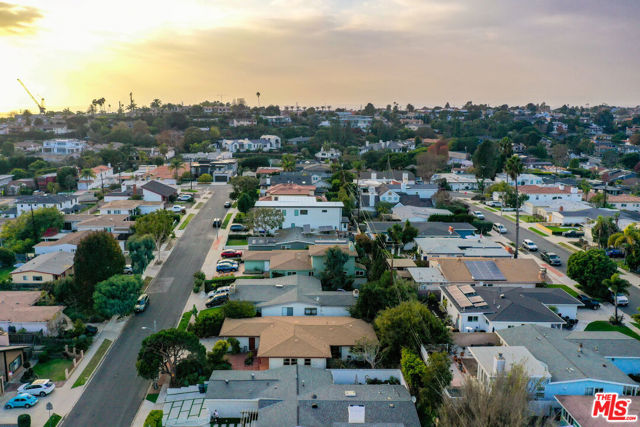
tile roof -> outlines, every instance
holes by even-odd
[[[304,317],[284,316],[280,317],[264,317],[244,319],[225,319],[219,335],[229,337],[260,337],[257,357],[331,358],[330,346],[353,346],[360,338],[364,337],[377,342],[377,338],[371,325],[362,320],[349,317],[309,316]]]
[[[45,273],[59,275],[73,268],[74,253],[66,252],[51,252],[36,257],[12,271],[11,274],[15,274],[29,271]]]
[[[338,247],[343,252],[351,256],[357,256],[357,251],[351,250],[349,245],[326,245],[318,244],[309,247],[308,251],[310,256],[324,256],[329,249],[334,247]]]
[[[168,165],[162,165],[149,171],[148,175],[158,179],[175,179],[176,172],[172,169],[170,169]],[[180,167],[177,172],[179,177],[185,172],[189,170],[189,166],[188,163],[183,163]]]
[[[21,322],[36,322],[49,321],[63,311],[64,306],[35,306],[34,304],[40,299],[41,291],[0,291],[0,321]]]

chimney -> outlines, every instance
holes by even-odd
[[[538,278],[539,282],[546,282],[547,280],[547,272],[546,268],[540,268],[538,275]]]
[[[402,176],[403,183],[407,183],[408,181],[409,176],[408,172],[404,172],[403,171]]]
[[[560,184],[559,186],[559,190],[562,191],[564,191],[565,187],[565,186],[564,184]]]
[[[494,356],[493,370],[494,375],[497,375],[503,373],[505,369],[505,360],[502,353],[498,353],[498,354]]]

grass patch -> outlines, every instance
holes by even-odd
[[[189,214],[188,214],[186,218],[179,227],[179,230],[184,230],[195,215],[196,214],[191,213]]]
[[[43,427],[54,427],[61,421],[62,417],[59,415],[55,413],[47,420]]]
[[[578,251],[577,249],[568,244],[564,242],[559,242],[558,245],[566,249],[570,252],[573,253]]]
[[[636,339],[640,341],[640,335],[634,332],[629,328],[625,326],[613,325],[606,321],[602,320],[600,321],[595,321],[590,323],[586,326],[585,331],[614,331],[619,332]]]
[[[102,359],[106,353],[108,349],[112,343],[112,341],[108,339],[104,339],[100,346],[87,365],[79,377],[73,385],[72,388],[78,387],[84,385],[88,380],[91,375],[97,367],[99,363]]]
[[[516,218],[514,216],[508,215],[504,215],[502,216],[514,222],[516,222]]]
[[[221,225],[222,230],[223,229],[226,229],[230,221],[233,214],[232,213],[228,213],[225,217]]]
[[[529,227],[528,229],[533,232],[539,235],[544,237],[548,237],[548,234],[545,233],[541,231],[534,227]]]
[[[204,313],[206,315],[207,313],[211,313],[218,310],[220,310],[223,308],[220,306],[216,307],[214,307],[205,309],[198,312],[198,316],[199,316]]]
[[[179,330],[186,331],[188,325],[190,321],[192,315],[192,311],[190,311],[183,313],[183,314],[177,328]]]
[[[151,393],[146,396],[146,400],[150,401],[151,402],[156,403],[159,396],[159,393]]]
[[[538,217],[536,217],[532,215],[520,215],[520,219],[523,221],[528,222],[533,222],[533,223],[543,221]]]
[[[573,230],[576,230],[576,228],[571,227],[567,227],[549,226],[545,226],[549,229],[554,232],[560,232],[560,233]]]
[[[640,323],[635,322],[631,322],[633,326],[634,325],[636,328],[640,329]]]
[[[198,190],[190,189],[184,189],[182,190],[181,191],[181,192],[196,193],[198,192]]]
[[[572,296],[577,298],[578,297],[578,293],[567,285],[559,284],[550,284],[545,287],[552,288],[558,288],[562,289],[566,292]]]
[[[614,260],[618,267],[625,271],[629,272],[630,270],[629,266],[626,264],[624,260]]]
[[[53,381],[65,381],[65,369],[70,369],[73,365],[72,360],[62,359],[53,359],[43,363],[36,364],[33,368],[35,373],[38,377],[43,379],[45,378],[49,379]]]
[[[199,209],[203,207],[204,205],[204,203],[202,202],[198,202],[194,207],[194,209]]]
[[[226,244],[228,246],[244,246],[248,245],[248,240],[246,239],[229,239]]]
[[[485,209],[492,212],[500,212],[496,209],[491,207],[485,206],[484,205],[484,209]]]

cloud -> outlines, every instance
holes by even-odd
[[[0,35],[6,35],[30,33],[36,31],[32,24],[43,16],[37,8],[29,6],[21,6],[4,2],[0,2]]]

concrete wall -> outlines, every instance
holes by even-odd
[[[143,189],[143,200],[148,201],[162,201],[162,196],[156,193],[150,191],[146,189]]]
[[[401,384],[407,386],[400,369],[331,369],[330,371],[333,377],[334,384],[355,384],[357,379],[357,384],[366,384],[366,378],[375,378],[384,381],[389,380],[392,376],[400,380]]]

